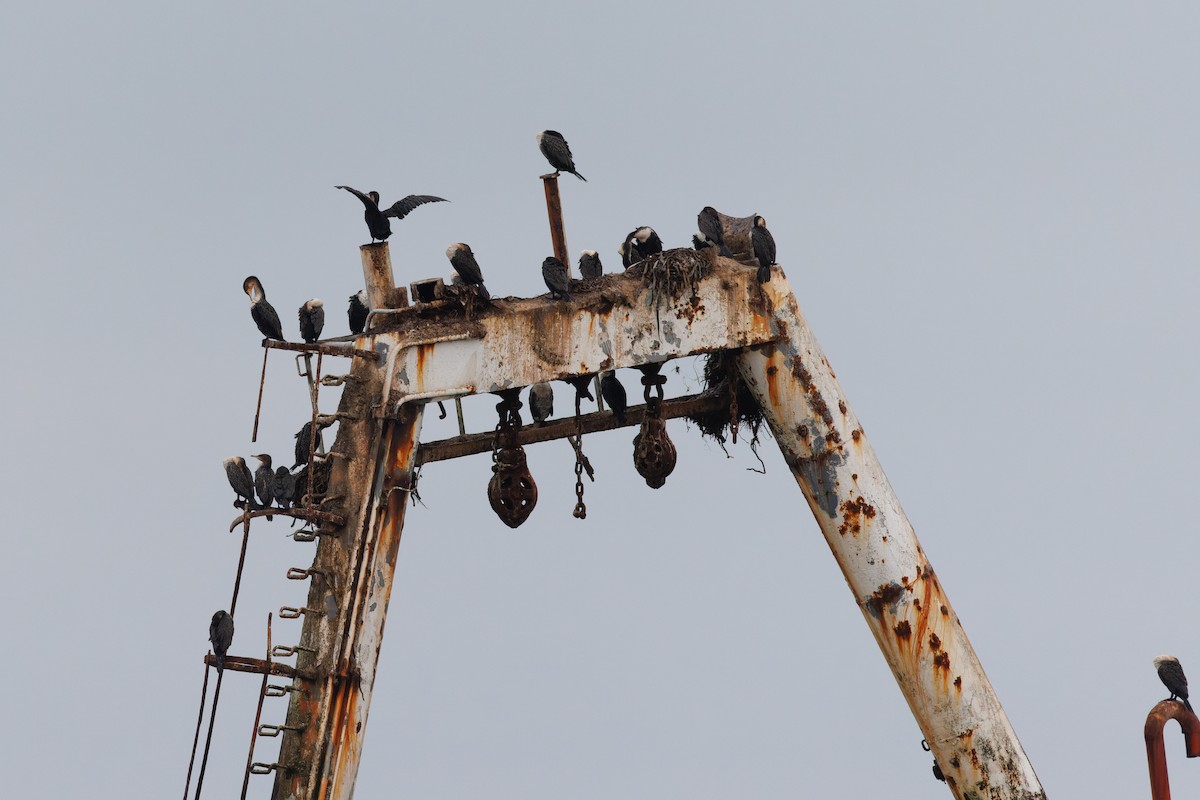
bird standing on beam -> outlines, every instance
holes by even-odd
[[[372,242],[386,240],[391,234],[390,218],[402,219],[413,210],[423,204],[435,202],[448,202],[443,198],[427,195],[408,195],[383,211],[379,207],[379,194],[375,190],[365,194],[349,186],[339,185],[335,189],[343,189],[357,196],[365,207],[364,218],[372,237]]]
[[[272,468],[272,459],[270,455],[265,453],[252,456],[259,461],[259,466],[254,473],[254,488],[262,508],[269,508],[275,499],[275,473]],[[268,522],[273,519],[272,515],[267,515]]]
[[[545,259],[542,266],[542,272],[545,283],[550,291],[553,299],[570,300],[568,272],[565,264],[553,255]]]
[[[292,469],[308,464],[314,449],[319,450],[323,447],[322,430],[333,424],[334,419],[331,415],[328,419],[318,416],[317,421],[315,441],[313,435],[313,424],[311,420],[307,421],[295,436],[295,462]]]
[[[603,268],[597,251],[593,250],[583,250],[581,254],[579,261],[580,274],[583,279],[588,280],[601,277],[603,273]]]
[[[562,134],[552,130],[545,130],[536,135],[537,140],[540,150],[555,170],[554,176],[558,177],[561,172],[567,172],[586,182],[586,178],[577,172],[569,146]]]
[[[544,426],[546,422],[553,414],[553,390],[549,382],[539,382],[530,387],[528,401],[531,414],[536,424]]]
[[[755,215],[753,219],[753,225],[751,237],[753,252],[759,264],[757,275],[758,282],[765,283],[770,280],[771,268],[775,263],[776,253],[775,242],[772,235],[766,226],[765,220],[761,216]]]
[[[1176,657],[1168,655],[1161,655],[1154,658],[1153,662],[1160,679],[1170,692],[1170,700],[1179,700],[1189,711],[1193,710],[1188,699],[1188,691],[1187,680],[1179,661]]]
[[[708,246],[718,248],[720,256],[731,257],[732,253],[725,243],[723,227],[718,213],[714,208],[706,206],[699,213],[697,219],[700,236],[692,238],[696,249],[703,249]]]
[[[301,336],[306,343],[313,343],[319,339],[323,329],[325,315],[322,300],[314,298],[307,301],[301,306],[298,313]]]
[[[234,620],[225,610],[220,610],[212,616],[209,631],[209,637],[215,657],[215,666],[220,674],[223,670],[225,657],[234,635]]]
[[[279,507],[285,509],[290,508],[295,499],[296,484],[295,479],[286,466],[279,466],[275,472],[274,489],[274,498]]]
[[[281,323],[278,314],[270,303],[266,300],[265,291],[260,280],[255,276],[249,276],[244,280],[243,289],[252,302],[251,309],[252,318],[260,331],[266,338],[284,341]]]
[[[350,331],[354,334],[362,334],[365,330],[367,320],[369,312],[366,290],[361,290],[355,294],[349,297],[348,320]]]
[[[228,481],[239,499],[245,499],[245,505],[235,501],[234,506],[243,508],[247,511],[251,510],[254,505],[254,478],[244,459],[240,455],[223,459],[223,464]]]
[[[625,388],[616,377],[614,371],[601,371],[600,388],[601,396],[611,409],[620,424],[624,424],[626,420],[627,396]]]

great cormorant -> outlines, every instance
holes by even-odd
[[[621,254],[623,266],[627,269],[651,255],[661,253],[663,249],[662,241],[656,232],[649,226],[642,226],[628,234],[619,250]]]
[[[350,331],[354,334],[362,334],[365,330],[369,309],[366,291],[364,289],[349,297],[348,318]]]
[[[549,382],[539,382],[530,387],[528,399],[531,414],[535,422],[539,425],[544,425],[553,414],[553,390]]]
[[[615,376],[615,371],[601,371],[600,389],[602,397],[612,410],[619,423],[624,424],[626,419],[627,397],[625,388]]]
[[[212,645],[215,658],[215,666],[220,674],[223,670],[225,657],[234,635],[234,620],[225,610],[220,610],[212,616],[209,631],[209,639]]]
[[[545,259],[542,266],[542,272],[545,283],[550,291],[553,299],[570,299],[568,272],[565,264],[553,255]]]
[[[272,468],[272,457],[268,454],[259,454],[252,457],[259,461],[259,466],[254,472],[254,488],[260,504],[264,508],[270,508],[275,498],[275,474]],[[269,522],[272,518],[269,514],[267,518]]]
[[[1160,655],[1153,660],[1158,676],[1171,693],[1170,700],[1179,699],[1189,711],[1193,711],[1188,699],[1189,695],[1187,681],[1179,661],[1174,656],[1166,655]]]
[[[290,508],[295,501],[296,484],[295,479],[287,467],[281,466],[276,469],[274,481],[274,494],[275,500],[279,507],[285,509]]]
[[[246,503],[243,505],[236,501],[234,505],[249,510],[254,506],[254,478],[244,459],[240,455],[223,459],[224,468],[229,482],[239,499],[245,499]]]
[[[704,249],[705,246],[719,248],[720,255],[730,257],[732,253],[725,243],[723,227],[718,212],[711,207],[705,206],[698,215],[697,220],[700,237],[692,237],[696,249]]]
[[[568,144],[560,132],[549,130],[545,130],[537,134],[537,142],[542,153],[556,171],[556,176],[561,172],[567,172],[586,182],[585,178],[577,172],[573,161],[573,157]]]
[[[483,276],[474,254],[469,245],[459,242],[449,246],[446,251],[446,255],[458,275],[464,284],[476,286],[483,286]]]
[[[324,325],[325,313],[323,307],[323,302],[319,299],[314,298],[307,301],[301,306],[298,313],[301,336],[306,343],[313,343],[319,339]]]
[[[252,301],[251,310],[252,317],[261,333],[267,338],[283,341],[284,337],[279,316],[271,304],[266,300],[265,293],[261,282],[256,276],[249,276],[244,280],[243,289]]]
[[[583,279],[592,279],[601,277],[603,273],[603,268],[597,251],[593,250],[583,250],[581,254],[579,261],[580,274]]]
[[[322,430],[332,425],[332,421],[323,421],[318,417],[315,443],[312,436],[313,432],[313,425],[311,420],[305,423],[295,437],[295,461],[293,468],[308,464],[314,446],[318,451],[323,445]]]
[[[776,252],[775,242],[772,235],[766,226],[765,220],[761,216],[755,215],[753,221],[753,225],[751,237],[753,252],[759,264],[757,275],[758,282],[763,283],[770,281],[771,266],[775,264]]]
[[[364,193],[349,186],[339,185],[335,189],[344,189],[359,198],[365,208],[364,217],[373,240],[386,240],[391,234],[390,218],[402,219],[414,209],[423,204],[434,202],[447,202],[444,198],[427,195],[408,195],[383,211],[379,208],[379,193],[375,191]]]

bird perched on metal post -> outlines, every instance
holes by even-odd
[[[305,302],[300,308],[298,312],[300,330],[303,341],[307,343],[312,343],[318,340],[323,329],[325,316],[323,308],[323,303],[320,299],[314,298]]]
[[[284,337],[279,316],[271,304],[266,300],[265,291],[260,280],[255,276],[249,276],[244,280],[243,289],[252,302],[251,309],[252,318],[260,331],[266,338],[283,341]]]
[[[254,505],[254,478],[244,459],[240,455],[223,459],[224,468],[229,482],[239,499],[245,498],[245,504],[241,504],[235,500],[234,506],[250,511]]]
[[[539,382],[530,387],[528,401],[531,414],[536,424],[544,426],[546,422],[553,414],[553,390],[549,382]]]
[[[570,300],[568,272],[565,264],[553,255],[545,259],[542,266],[542,272],[545,283],[550,291],[553,299],[560,300]]]
[[[226,654],[231,644],[234,633],[234,620],[224,609],[213,614],[209,630],[209,639],[212,645],[215,658],[215,666],[220,674],[223,670]]]
[[[776,252],[775,242],[772,235],[766,226],[765,220],[760,215],[754,215],[751,239],[753,252],[759,264],[757,275],[758,282],[763,283],[770,281],[771,267],[775,264]]]
[[[584,279],[593,279],[601,277],[603,273],[603,268],[597,251],[593,250],[583,250],[581,254],[579,261],[580,276]]]
[[[360,334],[364,333],[369,312],[366,290],[361,290],[357,293],[349,297],[348,320],[351,333]]]
[[[423,204],[435,202],[449,202],[443,198],[427,195],[408,195],[383,211],[379,208],[379,193],[375,191],[364,193],[349,186],[339,185],[335,189],[343,189],[358,197],[364,206],[364,218],[373,240],[385,241],[391,234],[390,218],[402,219],[413,210]]]
[[[624,424],[626,420],[627,396],[625,388],[615,376],[615,371],[601,371],[600,388],[602,397],[612,410],[619,423]]]
[[[259,454],[252,457],[259,461],[259,466],[254,473],[254,488],[262,508],[270,508],[275,498],[275,473],[272,468],[272,457],[268,454]],[[273,519],[272,515],[267,515],[268,522]]]
[[[731,257],[732,253],[725,243],[723,227],[718,213],[713,207],[705,206],[697,216],[698,227],[700,232],[700,237],[693,236],[693,242],[696,249],[703,249],[707,247],[717,247],[721,256]]]
[[[1189,711],[1193,710],[1188,699],[1189,695],[1187,681],[1179,661],[1176,657],[1168,655],[1161,655],[1154,658],[1153,662],[1160,679],[1170,692],[1170,700],[1179,700]]]
[[[555,170],[555,178],[561,172],[567,172],[586,182],[586,178],[577,172],[569,146],[562,134],[552,130],[543,130],[536,137],[540,150]]]

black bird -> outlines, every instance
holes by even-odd
[[[483,286],[483,276],[474,254],[469,245],[460,242],[450,245],[445,252],[455,271],[465,285]]]
[[[705,246],[718,247],[721,256],[731,257],[733,252],[725,245],[723,227],[718,212],[711,207],[706,206],[699,213],[697,219],[700,236],[692,238],[697,249],[704,249],[699,242],[704,242]]]
[[[305,423],[295,437],[295,461],[293,468],[308,464],[313,448],[320,450],[323,446],[322,430],[332,425],[332,419],[326,421],[318,417],[315,442],[313,438],[313,424],[311,420]]]
[[[286,466],[279,466],[275,472],[274,493],[275,500],[280,508],[287,509],[295,502],[296,481]]]
[[[390,218],[402,219],[413,210],[421,205],[433,202],[447,202],[444,198],[427,195],[408,195],[383,211],[379,208],[379,193],[373,190],[365,194],[351,187],[340,185],[335,189],[343,189],[357,196],[365,207],[364,218],[373,240],[386,240],[391,234]]]
[[[549,382],[539,382],[530,387],[528,399],[531,414],[535,422],[539,425],[544,425],[553,414],[553,390]]]
[[[585,250],[581,252],[579,263],[580,274],[583,279],[590,279],[599,278],[603,273],[603,268],[597,251],[593,250]]]
[[[261,333],[267,338],[283,341],[284,337],[280,320],[276,311],[266,299],[264,290],[260,280],[254,276],[249,276],[244,280],[243,289],[252,301],[251,310],[252,317]]]
[[[234,620],[225,610],[220,610],[212,616],[209,631],[209,639],[212,645],[215,658],[215,666],[220,674],[223,670],[225,657],[234,635]]]
[[[551,292],[552,298],[566,300],[570,299],[568,274],[566,265],[553,255],[545,259],[542,266],[542,272],[545,283]]]
[[[364,332],[369,312],[369,306],[367,300],[367,295],[365,290],[361,290],[357,293],[349,297],[348,318],[351,333],[356,334],[360,334]]]
[[[614,371],[601,371],[600,388],[602,397],[612,410],[619,423],[624,424],[626,420],[627,396],[625,388],[616,377]]]
[[[307,301],[300,308],[298,313],[301,336],[306,343],[313,343],[319,339],[324,325],[325,314],[323,308],[323,302],[319,299],[314,298]]]
[[[765,220],[761,216],[755,215],[751,237],[753,252],[759,264],[757,275],[758,282],[763,283],[770,281],[771,266],[775,264],[776,252],[776,246],[772,235],[766,226]]]
[[[663,249],[662,241],[656,232],[648,226],[642,226],[629,233],[619,251],[621,253],[623,266],[627,269],[631,266],[654,254],[661,253]]]
[[[268,454],[260,454],[252,456],[260,462],[259,466],[254,472],[254,488],[262,508],[270,508],[275,498],[275,474],[272,468],[272,457]],[[268,515],[266,520],[270,521],[272,517]]]
[[[295,502],[297,506],[308,505],[310,500],[314,505],[318,504],[327,491],[332,469],[332,460],[316,461],[311,474],[306,464],[294,474],[295,482]],[[308,497],[311,491],[312,497]]]
[[[586,178],[577,172],[569,146],[562,134],[551,130],[545,130],[537,134],[537,142],[542,153],[556,171],[555,176],[562,172],[567,172],[586,182]]]
[[[245,505],[235,501],[234,506],[250,510],[254,505],[254,478],[244,459],[239,456],[224,458],[223,463],[228,480],[239,499],[245,498]]]
[[[1169,655],[1160,655],[1153,660],[1158,675],[1171,694],[1169,700],[1180,700],[1189,711],[1193,711],[1188,699],[1189,696],[1186,677],[1177,658]]]

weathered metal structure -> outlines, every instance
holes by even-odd
[[[1168,776],[1166,749],[1164,738],[1164,727],[1169,720],[1174,719],[1179,722],[1185,741],[1185,751],[1188,758],[1200,757],[1200,719],[1182,703],[1174,700],[1165,700],[1156,704],[1148,714],[1144,727],[1144,737],[1146,746],[1151,788],[1151,800],[1171,800]]]

